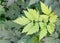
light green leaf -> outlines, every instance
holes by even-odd
[[[46,26],[47,24],[43,22],[41,22],[39,24],[41,29],[42,28],[46,28]]]
[[[24,12],[25,14],[28,19],[33,20],[33,18],[29,12],[25,11]]]
[[[36,21],[35,25],[32,26],[27,33],[27,35],[29,35],[35,33],[39,31],[39,26],[37,22]]]
[[[54,32],[55,28],[55,24],[50,23],[47,25],[47,29],[50,34],[52,34]]]
[[[47,31],[46,24],[42,22],[39,23],[40,25],[41,30],[39,36],[39,40],[40,40],[47,35]]]
[[[41,2],[41,6],[42,12],[48,15],[50,14],[52,10],[51,11],[51,6],[49,9],[48,6]]]
[[[48,21],[48,17],[50,16],[44,15],[40,15],[39,21],[49,22]]]
[[[23,31],[21,32],[23,33],[27,32],[32,28],[33,24],[33,22],[30,23],[24,27]]]
[[[55,23],[57,20],[57,15],[56,15],[53,13],[55,12],[51,13],[49,21],[52,23]]]
[[[29,12],[35,21],[38,21],[39,16],[39,12],[34,9],[28,9]]]
[[[39,35],[39,40],[40,40],[47,35],[47,29],[46,28],[42,28]]]
[[[13,22],[17,23],[21,25],[25,25],[29,23],[30,22],[26,17],[22,16],[23,17],[20,17],[13,21]]]

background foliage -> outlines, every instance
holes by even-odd
[[[60,43],[60,0],[0,0],[0,43]],[[39,41],[38,33],[31,35],[26,35],[24,32],[23,34],[21,33],[23,29],[24,26],[18,24],[14,22],[11,22],[22,16],[25,16],[23,10],[27,11],[28,8],[36,9],[36,11],[40,11],[38,12],[42,14],[41,6],[40,1],[41,1],[50,7],[51,6],[53,11],[57,14],[55,15],[58,15],[58,20],[57,20],[55,28],[55,32],[52,34],[50,36],[49,32],[48,35],[41,40]]]

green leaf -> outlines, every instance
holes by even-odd
[[[12,21],[5,21],[5,27],[10,29],[14,27],[14,29],[20,29],[21,27],[22,26]]]
[[[39,39],[36,37],[32,37],[32,43],[39,43]]]
[[[1,0],[0,3],[1,5]]]
[[[5,13],[5,11],[3,7],[3,6],[0,5],[0,15]]]
[[[59,35],[58,32],[54,32],[54,33],[50,35],[51,37],[58,38]]]
[[[44,3],[49,6],[53,3],[53,0],[45,0]]]
[[[52,34],[54,32],[55,28],[55,24],[50,23],[47,25],[47,29],[50,34]]]
[[[38,23],[40,24],[41,30],[39,36],[39,40],[40,40],[47,35],[47,31],[46,24],[42,22]]]
[[[4,21],[0,20],[0,30],[4,29],[5,27]]]
[[[36,21],[35,25],[32,26],[27,33],[27,35],[29,35],[35,33],[39,31],[39,26],[37,22]]]
[[[11,5],[15,2],[17,2],[17,0],[7,0],[6,4],[7,6],[7,7]]]
[[[52,37],[47,37],[44,39],[44,43],[60,43],[60,39]]]
[[[21,25],[25,25],[29,23],[30,22],[26,17],[22,16],[23,17],[20,17],[13,21],[13,22],[17,23]]]
[[[16,3],[11,4],[13,5],[9,5],[11,6],[7,9],[10,9],[6,12],[5,16],[10,18],[11,19],[16,19],[19,15],[20,17],[20,8],[18,7]]]
[[[51,11],[51,7],[48,8],[48,6],[41,2],[41,6],[42,12],[48,15],[50,14],[52,10]]]
[[[30,0],[29,5],[30,6],[38,2],[40,0]]]
[[[1,40],[0,38],[0,43],[12,43],[8,40]]]
[[[26,43],[26,39],[21,39],[20,41],[19,39],[17,43]]]
[[[56,24],[56,32],[57,30],[60,34],[60,20],[58,20]]]
[[[30,23],[24,27],[23,31],[21,32],[23,33],[27,32],[32,28],[33,24],[33,22]]]

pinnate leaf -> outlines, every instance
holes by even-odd
[[[55,23],[57,20],[57,15],[56,15],[53,13],[55,12],[51,13],[49,21],[52,23]]]
[[[36,21],[35,25],[33,25],[27,33],[27,35],[29,35],[35,33],[39,31],[39,26],[37,22]]]
[[[47,29],[46,28],[42,28],[39,35],[39,40],[40,40],[47,35]]]
[[[51,11],[51,7],[49,7],[43,3],[41,1],[41,6],[42,12],[46,14],[47,15],[49,15],[50,14],[52,10]]]
[[[54,32],[55,28],[55,24],[49,23],[51,24],[47,25],[47,29],[50,34],[52,34]]]
[[[22,32],[22,33],[27,32],[32,28],[33,24],[33,22],[30,23],[24,27],[23,31]]]
[[[39,40],[40,40],[47,35],[47,31],[46,24],[42,22],[39,23],[40,25],[41,30],[39,36]]]
[[[34,9],[28,9],[28,13],[29,12],[33,19],[33,20],[38,21],[39,16],[39,12]]]
[[[22,17],[17,18],[19,19],[14,20],[14,22],[20,24],[21,25],[25,25],[29,23],[30,22],[29,19],[25,18],[27,17],[22,16]]]
[[[25,11],[24,10],[25,15],[28,19],[33,20],[33,18],[31,14],[29,12]]]

